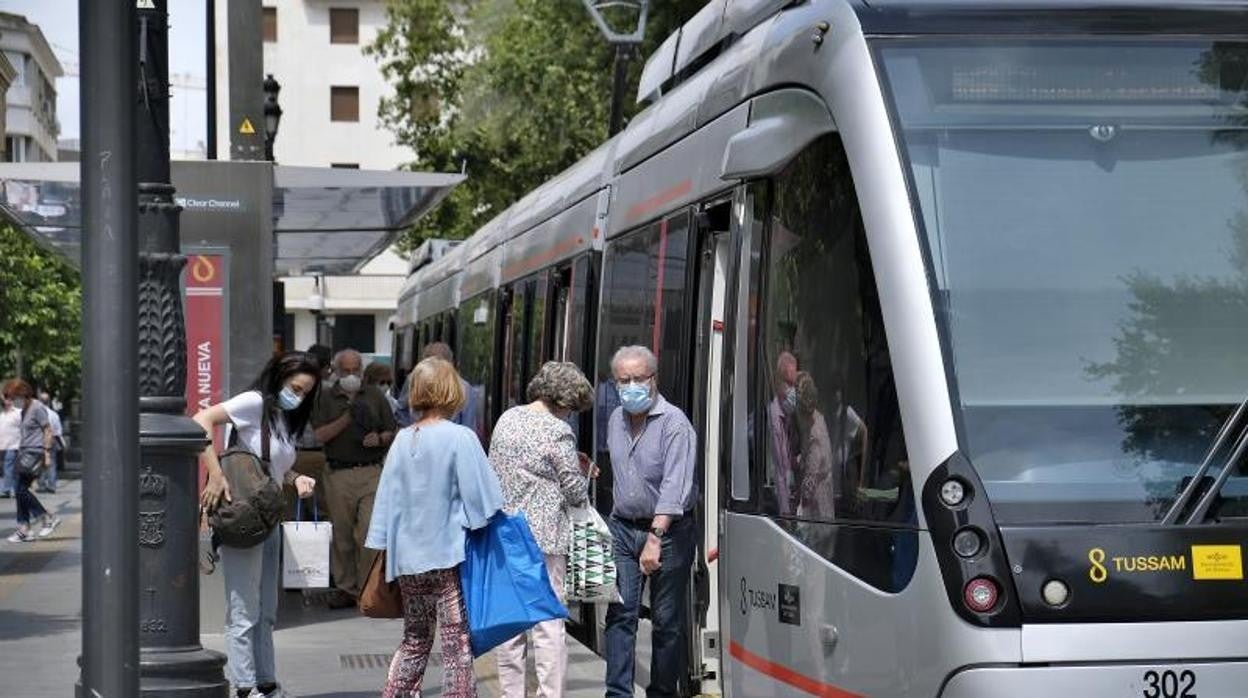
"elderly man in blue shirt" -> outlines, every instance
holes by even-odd
[[[642,589],[648,579],[653,630],[650,679],[647,696],[676,696],[678,678],[686,673],[685,621],[689,578],[697,531],[693,513],[697,492],[695,476],[698,439],[689,420],[680,409],[670,404],[657,390],[657,359],[648,348],[630,345],[617,350],[610,364],[621,405],[611,413],[607,425],[607,441],[613,478],[613,510],[608,524],[614,537],[614,555],[622,602],[608,606],[605,635],[607,697],[633,696],[636,635]]]

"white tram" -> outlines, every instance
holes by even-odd
[[[1243,566],[1248,487],[1240,464],[1247,446],[1248,350],[1248,4],[1241,2],[894,0],[715,0],[657,49],[644,70],[639,98],[651,103],[626,130],[498,216],[464,243],[412,272],[397,316],[395,357],[405,370],[428,341],[448,341],[479,403],[481,438],[545,359],[575,360],[599,383],[596,411],[581,417],[579,437],[603,468],[595,500],[609,512],[611,471],[601,427],[615,403],[606,362],[616,347],[641,342],[659,355],[662,393],[689,413],[702,438],[701,545],[693,575],[687,691],[742,696],[1073,696],[1165,698],[1248,696],[1248,591]],[[603,616],[576,608],[585,639],[593,645]]]

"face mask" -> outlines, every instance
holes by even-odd
[[[619,390],[622,407],[630,414],[637,415],[647,412],[653,403],[648,387],[644,384],[630,383]]]
[[[14,407],[19,410],[23,410],[27,404],[27,400],[24,398],[16,398],[12,400],[12,402]]]
[[[338,385],[345,391],[349,393],[354,393],[360,390],[362,383],[360,377],[352,374],[342,376],[338,381]]]
[[[381,383],[377,385],[383,392],[388,393],[390,392],[392,385],[388,383]]]
[[[292,411],[298,408],[303,401],[303,397],[295,393],[289,386],[285,386],[279,394],[278,399],[280,407],[285,411]]]
[[[797,395],[795,387],[789,387],[786,391],[783,402],[783,408],[786,413],[791,414],[795,413],[797,409]]]

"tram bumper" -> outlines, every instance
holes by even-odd
[[[1243,698],[1248,695],[1248,662],[1197,662],[1063,665],[967,668],[951,676],[940,694],[941,698],[1083,698]]]

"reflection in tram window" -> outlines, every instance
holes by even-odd
[[[767,485],[760,505],[818,553],[884,589],[904,582],[893,571],[912,569],[913,548],[907,532],[871,537],[826,523],[849,521],[881,521],[913,525],[915,514],[906,465],[906,452],[887,345],[865,234],[846,157],[838,137],[832,136],[819,140],[793,162],[776,180],[762,263],[762,351],[750,359],[762,373],[761,403],[754,428],[764,430],[758,437]]]
[[[457,327],[460,343],[456,366],[473,394],[469,399],[479,407],[475,410],[475,429],[484,444],[488,444],[491,424],[496,413],[490,392],[486,387],[489,383],[493,370],[494,338],[494,291],[489,291],[463,302],[459,306]]]

